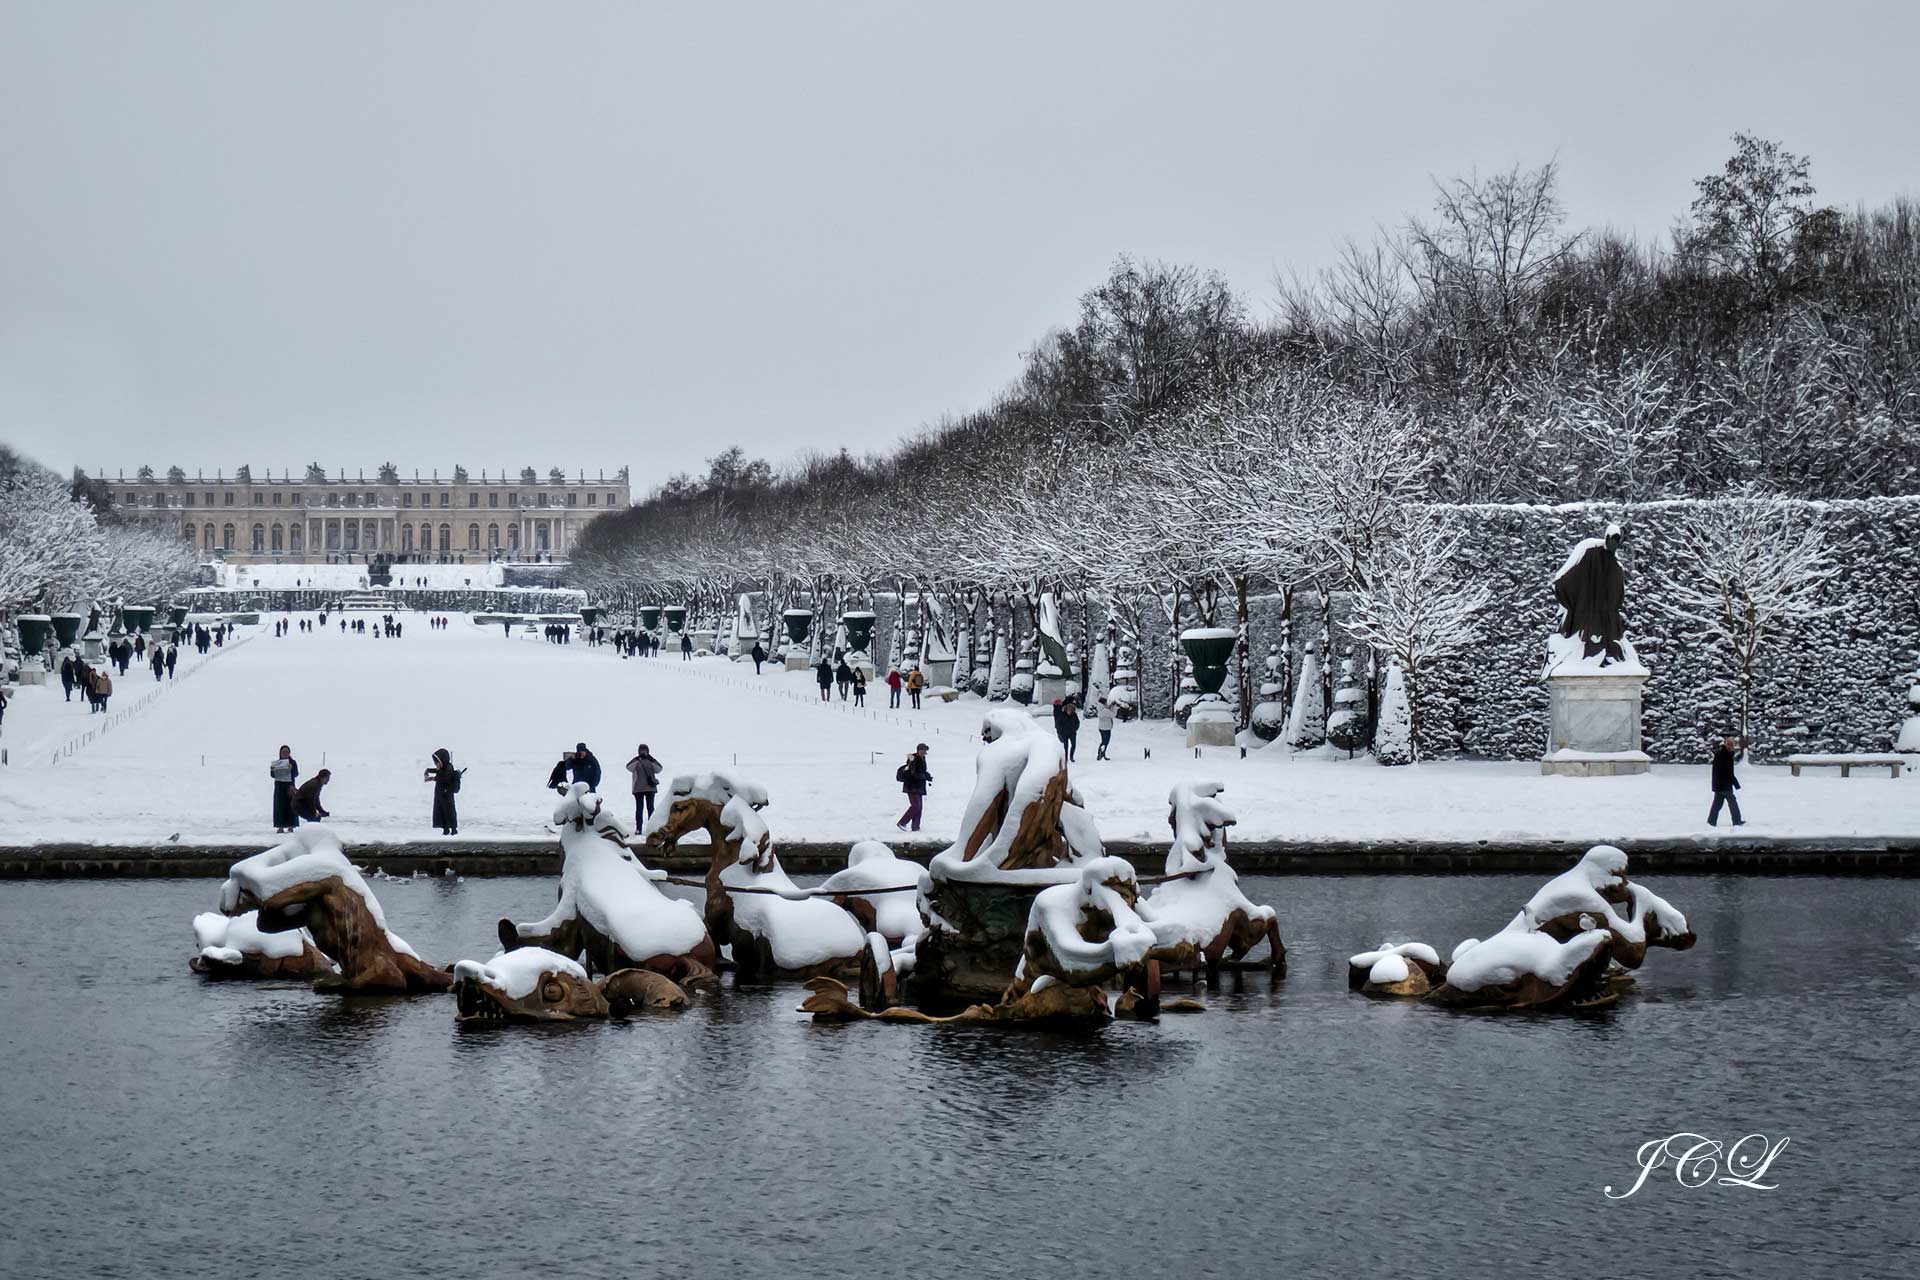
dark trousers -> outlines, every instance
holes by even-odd
[[[655,792],[635,792],[634,797],[636,818],[635,823],[636,832],[641,829],[654,812]]]
[[[828,684],[819,685],[822,701],[831,701],[831,692],[832,686]]]
[[[919,793],[909,793],[907,809],[896,825],[903,827],[909,827],[916,832],[920,829],[922,807],[924,796]]]
[[[1099,746],[1097,752],[1097,759],[1108,759],[1108,751],[1111,741],[1112,729],[1101,728],[1099,732]]]
[[[889,706],[892,708],[898,708],[901,704],[901,689],[894,687],[890,687],[890,699]]]
[[[1061,743],[1069,761],[1074,760],[1077,744],[1077,734],[1063,734],[1059,735]]]
[[[914,709],[921,709],[921,691],[916,689],[910,691],[911,704]]]
[[[1723,804],[1729,809],[1733,826],[1743,825],[1740,807],[1733,791],[1729,790],[1714,791],[1708,819],[1709,826],[1715,826]]]

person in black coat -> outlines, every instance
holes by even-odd
[[[586,783],[591,789],[597,792],[602,774],[600,763],[583,741],[577,745],[572,757],[571,774],[573,781]]]
[[[570,774],[573,763],[573,753],[569,752],[563,754],[551,771],[546,784],[548,788],[562,793],[566,792],[570,779]]]
[[[444,747],[433,752],[433,764],[424,771],[423,780],[433,782],[432,824],[445,835],[457,834],[458,819],[455,796],[459,791],[464,770],[455,768],[452,764],[450,754]]]
[[[749,653],[755,666],[756,675],[760,674],[762,665],[766,659],[767,654],[762,644],[757,641]]]
[[[1709,826],[1717,826],[1717,820],[1723,804],[1729,809],[1733,827],[1745,826],[1739,805],[1734,793],[1741,787],[1735,775],[1735,764],[1743,744],[1738,736],[1728,735],[1714,751],[1711,769],[1711,784],[1713,796],[1708,819]]]
[[[75,684],[75,665],[74,658],[70,654],[63,659],[60,669],[61,679],[66,698],[69,703]]]
[[[299,775],[298,763],[291,755],[290,747],[282,744],[278,755],[270,764],[270,777],[272,781],[272,815],[276,833],[290,832],[296,828],[299,820],[294,807],[294,791]]]
[[[1068,696],[1054,701],[1052,712],[1056,733],[1070,762],[1074,759],[1080,722],[1074,698]]]
[[[926,758],[927,744],[921,742],[896,773],[896,780],[900,782],[908,799],[907,809],[896,824],[900,829],[918,831],[920,827],[922,803],[931,781]]]
[[[815,668],[817,681],[822,701],[830,701],[832,688],[834,683],[834,670],[828,659],[823,656]]]
[[[693,645],[690,636],[685,633],[682,633],[680,645],[683,660],[690,660],[693,654]]]

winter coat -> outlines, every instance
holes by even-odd
[[[320,795],[326,781],[316,775],[293,791],[293,803],[295,812],[303,819],[310,821],[329,816],[328,811],[323,808],[320,802]]]
[[[916,668],[907,675],[906,685],[909,691],[918,692],[926,686],[926,680],[920,669]]]
[[[896,670],[889,672],[885,680],[890,689],[897,691],[901,689],[903,682],[900,673]]]
[[[1715,749],[1712,760],[1711,789],[1715,792],[1726,792],[1739,789],[1740,785],[1734,771],[1737,756],[1723,745]]]
[[[765,662],[767,656],[766,652],[760,644],[756,643],[750,652],[750,656],[756,664]]]
[[[294,804],[294,793],[299,774],[297,760],[290,757],[283,760],[277,758],[270,762],[270,777],[272,781],[272,809],[273,825],[278,829],[296,827],[298,822]]]
[[[1063,740],[1070,739],[1077,735],[1081,719],[1071,704],[1063,701],[1053,708],[1053,719],[1057,735]]]
[[[584,782],[593,790],[598,790],[602,774],[601,766],[596,757],[589,751],[583,759],[575,759],[572,764],[572,779],[576,782]]]
[[[818,685],[822,688],[829,688],[834,682],[834,673],[832,668],[824,659],[816,668]]]
[[[632,791],[635,795],[656,793],[658,789],[658,780],[662,770],[661,762],[649,752],[634,756],[626,766],[632,776]]]
[[[837,682],[843,685],[851,683],[853,676],[853,671],[848,664],[842,661],[835,670],[834,674]]]
[[[897,770],[896,777],[902,784],[904,793],[910,795],[923,795],[927,792],[931,779],[924,756],[916,752]]]
[[[1095,710],[1099,712],[1100,718],[1100,728],[1105,729],[1113,729],[1113,703],[1102,701],[1096,705]]]
[[[435,829],[450,830],[458,826],[457,809],[455,798],[463,771],[454,767],[449,756],[436,753],[436,764],[426,772],[434,787],[431,821]]]
[[[561,758],[551,771],[546,785],[549,789],[564,790],[569,780],[569,775],[572,762],[571,754]]]

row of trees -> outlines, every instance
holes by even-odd
[[[192,580],[196,561],[192,550],[174,530],[121,519],[112,506],[110,488],[77,471],[69,481],[0,445],[0,622],[21,614],[78,609],[102,601],[162,604]],[[0,625],[0,631],[11,637],[12,627]]]

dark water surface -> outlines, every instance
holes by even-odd
[[[608,1024],[456,1030],[450,997],[344,1002],[289,985],[207,984],[188,973],[192,915],[213,903],[213,881],[9,883],[0,896],[0,1277],[502,1276],[1462,1276],[1525,1269],[1566,1276],[1913,1275],[1920,1004],[1920,885],[1912,881],[1668,876],[1649,883],[1689,914],[1702,940],[1691,953],[1654,952],[1634,997],[1595,1016],[1471,1016],[1365,1000],[1345,990],[1344,956],[1388,935],[1451,944],[1499,928],[1543,877],[1247,878],[1252,897],[1277,904],[1295,964],[1284,982],[1253,974],[1206,995],[1210,1012],[1079,1035],[865,1025],[818,1027],[794,1012],[798,987],[729,990],[685,1013]],[[393,927],[434,963],[491,955],[494,918],[545,911],[552,881],[475,879],[376,885]],[[1769,1171],[1777,1190],[1680,1186],[1665,1172],[1623,1202],[1639,1144],[1678,1131],[1792,1139]]]

